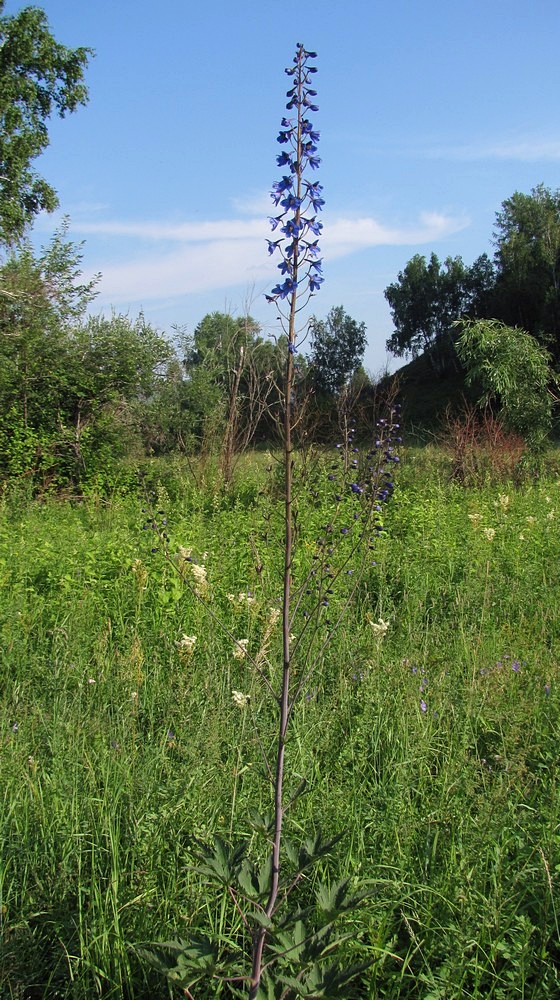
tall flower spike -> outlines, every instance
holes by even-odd
[[[293,83],[287,93],[288,101],[286,107],[293,117],[283,118],[277,141],[286,148],[277,158],[277,165],[290,171],[273,185],[271,196],[275,206],[283,209],[283,213],[270,219],[272,230],[279,228],[284,238],[274,241],[268,240],[268,251],[271,255],[277,252],[281,259],[278,264],[283,280],[274,286],[266,300],[273,303],[286,302],[287,314],[283,319],[289,318],[288,338],[290,354],[296,351],[294,321],[296,296],[304,294],[309,299],[320,287],[323,281],[318,237],[322,230],[322,224],[317,221],[317,213],[323,209],[322,184],[304,179],[306,169],[315,170],[321,162],[316,149],[320,134],[314,128],[309,116],[319,109],[312,101],[316,96],[316,91],[310,85],[311,77],[317,70],[310,62],[316,58],[316,53],[308,51],[298,42],[292,66],[285,71]]]

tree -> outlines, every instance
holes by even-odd
[[[550,366],[550,355],[528,332],[510,327],[493,319],[464,322],[460,324],[460,335],[457,342],[458,353],[467,371],[467,381],[481,386],[483,391],[479,404],[498,403],[505,428],[520,435],[534,448],[541,447],[551,429],[553,397],[548,387],[556,380]]]
[[[312,380],[315,388],[321,392],[332,395],[338,394],[360,366],[367,343],[366,327],[363,322],[359,323],[344,312],[343,305],[330,309],[326,320],[320,320],[313,316],[309,325],[311,337],[311,354],[310,359]]]
[[[87,102],[88,93],[84,81],[84,71],[92,51],[86,48],[69,49],[56,41],[50,32],[45,12],[29,6],[12,16],[2,16],[5,2],[0,0],[0,243],[9,244],[21,239],[26,229],[40,211],[53,211],[59,203],[55,191],[30,165],[48,146],[49,140],[46,123],[54,112],[63,117]]]
[[[6,475],[24,475],[40,484],[75,484],[125,452],[135,435],[138,441],[139,405],[151,399],[157,391],[159,378],[173,358],[172,347],[140,317],[134,323],[126,317],[85,318],[85,311],[94,294],[95,282],[81,283],[81,249],[66,239],[64,230],[56,234],[47,248],[36,257],[27,243],[12,251],[0,271],[0,470]]]
[[[449,257],[441,264],[436,254],[432,252],[429,262],[420,254],[415,255],[398,275],[397,281],[387,287],[384,293],[391,309],[395,331],[386,346],[394,355],[416,357],[423,351],[427,353],[433,368],[439,374],[443,374],[455,358],[453,324],[462,314],[479,315],[485,311],[494,285],[494,273],[491,261],[485,254],[479,257],[469,269],[459,257]]]
[[[554,192],[540,184],[529,195],[516,192],[502,203],[502,210],[497,213],[495,235],[497,278],[497,304],[496,315],[507,324],[520,326],[551,350],[556,360],[560,360],[560,190]]]
[[[283,357],[276,344],[261,337],[259,324],[250,316],[234,317],[228,314],[214,312],[204,317],[191,338],[184,339],[188,407],[198,426],[195,433],[203,450],[211,450],[219,440],[221,470],[226,484],[230,482],[236,460],[252,442],[263,420],[270,415],[278,398],[278,386]]]

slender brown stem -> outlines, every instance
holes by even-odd
[[[298,247],[296,239],[294,248],[292,273],[295,285],[291,296],[288,329],[288,348],[284,394],[284,493],[285,507],[283,597],[282,611],[283,633],[283,663],[282,682],[279,700],[279,725],[274,786],[274,834],[272,846],[270,891],[265,913],[270,919],[275,910],[280,885],[280,855],[284,814],[283,789],[286,742],[286,736],[290,715],[290,693],[291,665],[290,656],[292,561],[294,526],[292,502],[293,482],[293,421],[294,359],[296,335],[298,263]],[[255,1000],[261,980],[263,964],[263,953],[267,935],[266,927],[259,927],[256,932],[253,950],[251,982],[248,1000]],[[301,200],[302,188],[301,146],[302,140],[302,104],[300,99],[298,104],[297,139],[296,146],[298,163],[296,196]],[[300,208],[295,212],[295,222],[299,224]],[[299,82],[300,94],[303,86],[301,72]]]

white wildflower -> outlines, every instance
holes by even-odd
[[[248,608],[255,603],[255,598],[251,591],[240,591],[237,595],[231,594],[227,594],[227,598],[237,609]]]
[[[537,519],[533,516],[527,516],[526,518],[526,522],[530,525],[531,525],[535,524]]]
[[[509,495],[503,494],[498,496],[498,500],[495,504],[496,507],[501,507],[505,512],[508,508],[510,503],[510,499]]]
[[[247,655],[248,639],[237,639],[235,643],[233,651],[233,657],[240,660],[244,659]]]
[[[197,639],[196,635],[191,636],[184,634],[180,640],[176,644],[180,657],[186,659],[192,655]]]
[[[380,618],[375,622],[368,618],[368,622],[370,626],[375,637],[379,639],[383,639],[387,632],[389,628],[389,623]]]
[[[250,701],[250,695],[241,692],[237,690],[232,690],[232,699],[234,703],[238,708],[242,709],[246,708]]]
[[[207,572],[205,566],[191,562],[190,567],[192,575],[194,578],[194,591],[198,597],[203,597],[207,594],[208,590]]]
[[[479,525],[482,519],[482,515],[479,513],[472,513],[467,515],[472,524],[476,527]]]
[[[148,571],[140,559],[135,559],[132,565],[132,572],[135,577],[140,590],[145,590],[147,585]]]
[[[178,561],[186,561],[190,560],[193,551],[191,547],[186,547],[180,546],[177,555]]]
[[[495,529],[491,527],[488,527],[484,529],[484,534],[487,540],[492,542],[494,538],[496,533]]]

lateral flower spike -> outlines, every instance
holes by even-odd
[[[271,196],[275,207],[284,210],[269,219],[273,232],[279,228],[282,238],[267,241],[269,255],[278,254],[281,279],[266,297],[268,302],[285,303],[288,316],[293,317],[296,297],[303,294],[308,300],[320,287],[323,281],[321,260],[317,237],[321,235],[322,225],[317,219],[317,213],[323,209],[322,184],[308,180],[303,176],[307,170],[316,170],[321,162],[317,150],[319,135],[309,116],[319,110],[314,101],[317,92],[311,85],[311,77],[317,70],[313,63],[317,54],[306,49],[298,42],[292,66],[285,71],[293,83],[288,91],[286,108],[292,117],[283,117],[277,140],[284,148],[277,158],[277,164],[287,172],[272,187]],[[290,323],[288,335],[290,353],[296,353],[294,323]]]

